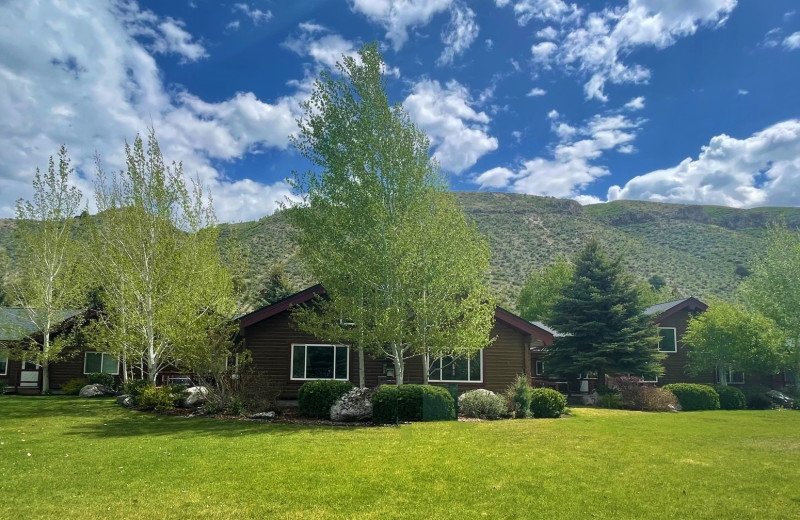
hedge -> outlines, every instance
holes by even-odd
[[[324,380],[306,382],[302,385],[298,394],[298,407],[301,414],[306,416],[323,419],[330,419],[330,408],[338,399],[353,389],[354,385],[348,381]]]
[[[679,383],[675,383],[664,386],[663,388],[672,392],[677,398],[683,411],[708,410],[720,409],[720,399],[718,394],[711,386],[699,384]]]
[[[456,418],[455,409],[455,401],[449,390],[437,386],[408,384],[399,386],[383,385],[373,396],[373,422],[380,424],[389,424],[399,422],[437,421],[438,420],[452,420]]]
[[[567,402],[565,396],[556,390],[549,388],[533,388],[530,409],[534,418],[558,418],[564,412]]]
[[[737,388],[730,386],[723,386],[722,385],[714,387],[719,396],[720,404],[720,408],[724,410],[737,410],[746,408],[746,398],[744,393]]]

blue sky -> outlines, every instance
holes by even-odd
[[[0,216],[12,216],[15,199],[30,196],[31,177],[64,142],[78,172],[75,182],[89,196],[96,151],[108,171],[121,168],[123,143],[153,125],[168,160],[183,161],[185,174],[199,178],[211,189],[220,219],[230,221],[257,219],[276,210],[276,201],[290,194],[285,180],[293,169],[307,167],[288,144],[300,106],[317,74],[364,43],[378,41],[386,61],[390,99],[403,104],[415,122],[431,137],[431,153],[439,160],[453,189],[504,191],[573,198],[587,204],[622,198],[735,206],[798,205],[800,196],[800,5],[796,0],[629,0],[568,3],[562,0],[308,0],[296,3],[276,0],[211,1],[11,0],[0,4],[0,176]]]

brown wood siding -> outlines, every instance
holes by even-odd
[[[664,318],[658,322],[658,327],[673,327],[676,329],[677,345],[677,352],[673,353],[666,353],[666,357],[662,362],[665,369],[664,375],[659,377],[657,385],[661,386],[672,383],[691,383],[714,384],[714,374],[710,372],[698,374],[696,377],[689,374],[687,368],[689,360],[686,347],[684,345],[681,338],[685,334],[689,319],[694,314],[686,310],[682,310]]]
[[[282,384],[281,399],[296,399],[298,390],[305,381],[294,381],[290,379],[291,347],[292,343],[323,343],[312,336],[296,330],[291,325],[289,311],[285,311],[256,323],[244,329],[246,347],[251,353],[254,365],[257,369],[265,371],[277,383]],[[502,322],[497,322],[492,332],[497,338],[493,344],[484,351],[483,364],[483,383],[458,383],[459,391],[477,388],[485,388],[497,392],[502,392],[512,383],[517,374],[526,374],[526,359],[530,343],[530,336],[522,333]],[[365,355],[365,384],[369,387],[374,387],[388,380],[384,375],[384,366],[390,366],[389,360],[375,359]],[[404,379],[405,383],[421,383],[423,379],[423,368],[421,357],[413,357],[406,360]],[[351,348],[350,355],[349,379],[354,385],[358,385],[358,353]]]

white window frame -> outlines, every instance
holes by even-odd
[[[101,354],[101,356],[109,356],[113,357],[117,360],[116,367],[116,372],[107,374],[111,375],[115,375],[113,376],[119,375],[119,371],[120,363],[119,359],[109,353],[105,352],[85,351],[84,353],[83,374],[87,375],[91,373],[86,371],[86,362],[88,353],[97,354]],[[101,357],[101,372],[104,362],[103,357]]]
[[[8,374],[8,370],[9,358],[7,354],[0,354],[0,360],[5,359],[5,363],[4,370],[0,375],[1,376],[5,376]]]
[[[430,375],[431,369],[431,365],[429,365],[428,370],[429,375],[428,380],[430,382],[445,383],[484,383],[484,349],[480,349],[479,353],[480,357],[480,380],[462,380],[442,379],[442,373],[444,369],[441,365],[441,358],[432,359],[432,363],[438,361],[440,362],[439,373],[439,379],[435,379]],[[468,362],[467,369],[467,374],[470,374],[470,368],[471,359],[467,358],[466,361]],[[465,358],[458,358],[458,360],[462,360]]]
[[[735,372],[731,369],[729,369],[728,374],[728,385],[744,385],[745,383],[745,373],[742,371],[737,371]],[[733,381],[733,377],[734,373],[739,374],[741,374],[741,381]]]
[[[340,344],[319,344],[291,343],[290,368],[290,380],[295,381],[309,381],[324,380],[349,381],[350,377],[350,348],[348,345]],[[294,353],[296,345],[305,347],[304,354],[304,377],[307,373],[307,353],[308,347],[330,347],[334,348],[334,363],[333,361],[334,374],[334,378],[311,378],[307,377],[299,378],[294,377]],[[343,378],[335,378],[336,357],[337,347],[343,347],[347,349],[346,357],[347,365],[346,371],[347,377]]]
[[[677,331],[676,327],[658,327],[659,334],[659,338],[660,338],[658,343],[657,348],[660,353],[677,353]],[[674,334],[674,350],[661,350],[661,340],[660,331],[664,329],[669,329],[673,330]]]
[[[641,378],[641,382],[644,383],[658,383],[658,376],[656,375],[653,380],[649,380],[647,379],[645,374],[642,374]]]
[[[544,375],[545,371],[544,366],[545,368],[545,364],[544,361],[540,360],[536,360],[535,362],[534,371],[535,375]]]

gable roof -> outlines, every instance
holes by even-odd
[[[244,329],[287,310],[292,306],[308,302],[318,295],[325,294],[325,289],[320,283],[303,290],[284,299],[240,317],[240,328]],[[495,319],[503,322],[523,333],[528,334],[540,340],[546,345],[552,344],[553,334],[547,329],[536,324],[531,323],[501,307],[497,306],[495,310]]]
[[[656,317],[660,320],[672,315],[682,310],[694,310],[705,311],[708,307],[708,305],[698,299],[693,297],[677,300],[676,300],[651,306],[642,312],[646,315],[650,315]]]
[[[38,327],[31,320],[27,310],[23,308],[4,307],[0,307],[0,341],[17,341],[39,332]],[[57,312],[57,323],[53,325],[59,324],[84,312],[80,310],[65,310]]]

